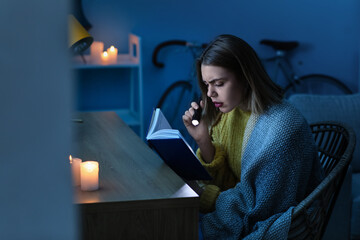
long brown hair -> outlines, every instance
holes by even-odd
[[[280,86],[279,86],[272,81],[266,72],[258,56],[251,46],[242,39],[232,35],[224,34],[217,37],[210,43],[197,60],[196,64],[198,83],[202,93],[202,98],[205,104],[205,118],[209,123],[213,123],[220,113],[218,109],[216,109],[210,98],[207,97],[207,87],[203,81],[201,71],[201,65],[209,65],[223,67],[235,74],[243,87],[242,95],[243,99],[243,106],[247,106],[245,110],[260,114],[264,112],[272,104],[281,103],[283,96],[283,91]]]

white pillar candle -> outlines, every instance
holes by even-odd
[[[90,49],[90,53],[91,63],[98,64],[102,63],[101,62],[101,56],[104,50],[104,44],[103,42],[95,41],[91,44]]]
[[[97,161],[86,161],[81,163],[81,190],[84,191],[93,191],[98,189],[99,187],[99,165]]]
[[[113,46],[111,46],[111,47],[107,49],[107,50],[109,57],[109,63],[112,64],[116,64],[117,62],[118,49]]]
[[[107,51],[104,51],[101,55],[101,63],[104,64],[109,64],[109,55]]]
[[[69,158],[70,160],[72,176],[73,185],[75,186],[79,186],[80,184],[80,165],[82,161],[82,159],[78,158],[72,158],[71,154]]]

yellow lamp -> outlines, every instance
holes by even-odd
[[[85,29],[73,15],[69,15],[69,46],[73,53],[78,54],[82,53],[84,51],[88,48],[89,48],[92,43],[94,39],[93,38]]]

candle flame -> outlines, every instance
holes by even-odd
[[[104,57],[107,57],[108,56],[108,52],[106,51],[104,51],[103,54]]]
[[[111,52],[114,52],[115,51],[115,47],[113,46],[111,46],[110,49]]]
[[[72,164],[72,157],[73,156],[69,155],[70,164]]]

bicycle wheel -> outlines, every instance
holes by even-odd
[[[353,93],[346,85],[339,80],[333,77],[327,75],[321,74],[310,74],[301,77],[294,82],[285,87],[285,96],[288,97],[295,93],[303,93],[323,95],[338,95],[349,94]]]
[[[187,81],[177,81],[168,87],[167,89],[161,97],[157,105],[157,108],[160,108],[164,115],[166,117],[172,128],[178,129],[189,144],[195,151],[196,143],[188,133],[183,123],[182,117],[185,111],[190,107],[190,103],[196,99],[196,94],[193,93],[192,89],[192,85]]]

